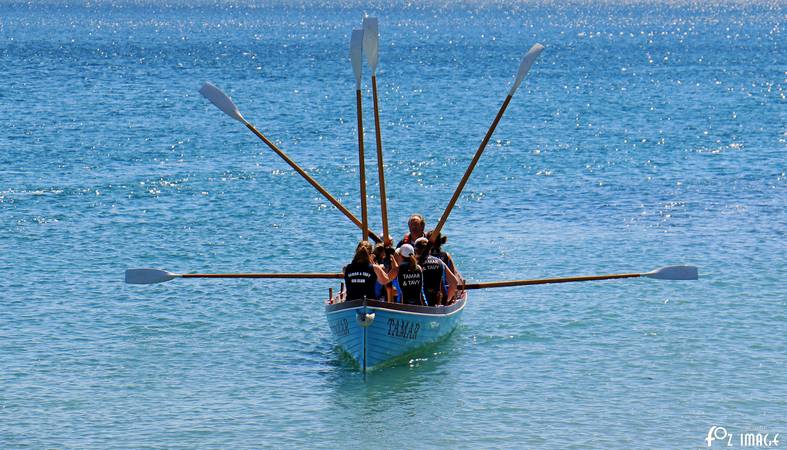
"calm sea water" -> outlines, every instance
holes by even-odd
[[[736,3],[674,2],[470,2],[460,5],[298,3],[263,5],[252,2],[52,2],[0,3],[0,448],[249,448],[253,447],[400,448],[701,448],[711,425],[733,432],[766,431],[787,437],[786,141],[785,2]],[[499,107],[525,50],[538,41],[547,47],[519,90],[444,230],[463,275],[476,281],[648,271],[666,264],[697,264],[702,278],[694,282],[635,280],[474,291],[460,327],[447,341],[404,364],[362,377],[335,348],[321,306],[334,282],[178,280],[148,287],[122,283],[125,268],[154,267],[180,272],[338,271],[349,259],[360,232],[240,124],[221,114],[196,92],[206,79],[229,92],[245,115],[351,209],[358,213],[354,80],[347,57],[350,31],[366,13],[380,17],[381,57],[378,77],[391,223],[398,238],[411,212],[422,212],[433,226]],[[380,229],[375,159],[369,154],[370,216]],[[374,149],[369,80],[364,83],[368,149]]]

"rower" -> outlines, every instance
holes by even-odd
[[[458,279],[454,274],[440,258],[431,254],[424,255],[429,241],[424,237],[417,239],[415,249],[416,255],[423,268],[423,289],[426,300],[429,305],[436,306],[445,305],[449,304],[454,297],[458,286]]]
[[[397,279],[399,287],[399,302],[412,305],[426,305],[423,295],[423,275],[421,266],[419,266],[415,257],[413,245],[408,244],[404,244],[395,251],[402,259],[398,267],[398,272]]]
[[[456,267],[456,266],[451,256],[448,252],[442,250],[442,245],[447,242],[447,237],[438,233],[436,238],[430,250],[430,254],[435,256],[442,260],[458,279],[462,278]],[[426,238],[431,240],[434,230],[431,230],[426,233]]]
[[[405,234],[404,238],[397,244],[397,248],[401,247],[403,244],[407,244],[414,245],[416,239],[420,237],[424,236],[425,226],[426,225],[424,217],[420,214],[415,213],[411,215],[408,221],[409,232]]]
[[[343,269],[344,277],[347,289],[346,300],[369,299],[376,299],[375,290],[375,285],[378,281],[384,285],[388,283],[398,275],[398,267],[395,260],[392,263],[391,270],[387,274],[384,267],[373,260],[373,253],[371,244],[367,241],[361,241],[358,245],[352,262]]]
[[[390,273],[393,262],[393,251],[390,247],[390,244],[387,248],[384,243],[379,243],[374,246],[373,253],[373,258],[375,263],[383,266],[386,273]],[[379,279],[375,284],[375,298],[380,299],[384,301],[391,302],[394,296],[392,292],[393,287],[392,285],[395,281],[395,277],[391,277],[393,282],[386,284],[380,283]]]

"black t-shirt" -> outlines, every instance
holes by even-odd
[[[430,255],[426,259],[421,265],[423,269],[423,289],[428,305],[433,306],[437,303],[436,301],[439,294],[442,292],[443,284],[444,269],[445,265],[438,257]]]
[[[436,256],[445,263],[448,269],[455,273],[455,270],[447,252],[433,248],[432,249],[430,254]]]
[[[375,285],[377,277],[371,264],[350,264],[344,268],[344,277],[347,290],[346,300],[350,300],[362,299],[365,297],[368,299],[375,299]]]
[[[422,295],[423,281],[423,272],[412,268],[409,261],[405,259],[399,266],[397,279],[399,284],[400,296],[402,303],[409,304],[420,305],[424,304]]]

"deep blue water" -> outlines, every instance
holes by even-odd
[[[735,3],[673,2],[473,2],[457,5],[295,3],[260,6],[251,2],[0,2],[0,448],[248,448],[252,447],[403,448],[700,448],[713,424],[737,433],[761,429],[787,435],[786,184],[787,86],[784,2]],[[359,216],[354,86],[348,55],[349,34],[366,13],[380,17],[379,83],[391,224],[398,238],[411,212],[422,212],[434,226],[507,92],[523,53],[538,41],[547,47],[516,95],[443,231],[464,276],[479,281],[647,271],[666,264],[699,265],[699,282],[631,280],[474,291],[460,327],[445,343],[401,365],[362,377],[335,348],[322,309],[332,282],[178,280],[148,287],[122,283],[125,268],[154,267],[180,272],[338,271],[350,258],[361,232],[241,125],[224,116],[196,92],[206,79],[230,93],[245,116]],[[380,229],[368,71],[364,81],[371,222]]]

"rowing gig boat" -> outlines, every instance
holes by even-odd
[[[438,341],[451,333],[458,324],[467,301],[466,291],[461,291],[459,299],[450,305],[433,307],[382,302],[374,300],[357,300],[343,301],[342,294],[328,302],[325,307],[326,316],[331,330],[340,348],[345,352],[365,371],[391,364],[414,352]]]

